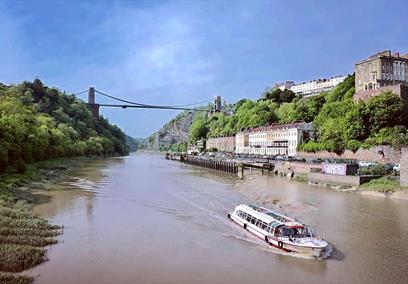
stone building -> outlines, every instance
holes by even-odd
[[[297,156],[297,149],[300,143],[309,137],[313,136],[313,127],[312,123],[296,122],[297,123],[283,124],[273,124],[269,126],[256,128],[236,135],[236,153],[241,154],[241,153],[259,155],[272,155]],[[247,135],[247,145],[245,142],[245,135]]]
[[[404,98],[408,97],[408,54],[402,55],[398,53],[392,54],[390,50],[386,50],[371,56],[368,59],[355,63],[355,85],[356,93],[354,97],[355,101],[362,99],[365,100],[372,96],[377,95],[385,91],[390,91],[399,96]]]
[[[235,151],[235,144],[236,140],[235,136],[225,136],[227,137],[223,137],[209,138],[206,143],[206,149],[208,150],[216,148],[219,152],[231,152],[231,153]]]
[[[277,83],[274,85],[273,90],[280,89],[282,91],[286,90],[284,89],[289,89],[294,86],[295,86],[295,85],[294,81],[284,81],[286,82]]]

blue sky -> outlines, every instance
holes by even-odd
[[[102,91],[131,100],[155,104],[184,104],[204,100],[219,95],[229,103],[242,98],[258,98],[266,87],[283,80],[305,81],[317,78],[353,73],[354,61],[363,59],[376,52],[385,49],[408,53],[408,1],[393,2],[369,1],[352,2],[304,1],[273,2],[269,1],[190,1],[135,1],[131,2],[83,1],[16,1],[0,3],[0,82],[16,83],[38,77],[46,84],[70,92],[79,92],[91,85]],[[147,136],[177,114],[178,111],[123,109],[103,109],[102,113],[132,136],[139,137]],[[109,102],[101,98],[96,98],[100,102]]]

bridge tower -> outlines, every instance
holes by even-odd
[[[88,106],[90,106],[92,112],[95,118],[99,119],[99,104],[96,104],[95,101],[95,88],[93,87],[89,87],[88,94]]]
[[[215,100],[214,111],[215,112],[221,112],[222,108],[221,96],[220,98],[220,96],[216,96]]]

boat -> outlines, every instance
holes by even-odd
[[[321,257],[327,249],[329,245],[328,242],[314,235],[312,228],[293,219],[269,209],[254,205],[241,204],[235,207],[234,211],[228,214],[228,218],[235,222],[246,230],[254,234],[264,240],[270,245],[286,252],[295,253],[299,253],[306,256],[315,257]]]

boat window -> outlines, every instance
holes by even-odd
[[[272,230],[279,225],[280,225],[280,223],[275,221],[271,222],[269,225],[272,229]]]
[[[312,237],[313,235],[312,229],[306,226],[304,227],[299,227],[293,228],[294,233],[294,237]]]
[[[255,224],[257,220],[256,218],[251,218],[251,221],[249,221],[253,224]]]
[[[281,222],[284,222],[289,221],[287,219],[272,212],[270,212],[266,213],[266,214]]]
[[[280,228],[280,235],[283,237],[292,237],[296,234],[295,233],[293,229],[289,227],[284,226]]]
[[[251,220],[251,216],[248,214],[246,218],[246,219],[249,223]]]

